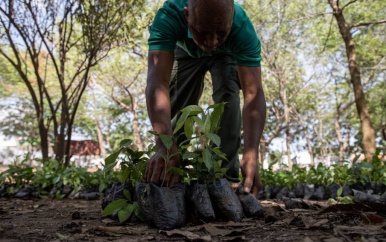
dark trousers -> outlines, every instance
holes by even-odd
[[[205,74],[209,71],[212,78],[212,98],[215,103],[226,102],[223,113],[220,119],[219,124],[220,129],[217,133],[221,139],[221,151],[226,154],[228,161],[223,161],[222,166],[228,168],[226,178],[230,181],[239,182],[239,163],[238,152],[240,147],[241,137],[241,126],[240,95],[240,84],[237,72],[237,66],[231,55],[227,53],[218,54],[211,56],[199,58],[192,58],[183,50],[177,47],[175,51],[175,57],[170,86],[171,112],[174,123],[177,119],[180,110],[189,105],[197,105],[201,96],[203,91]]]

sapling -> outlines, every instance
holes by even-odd
[[[103,171],[106,175],[111,172],[115,166],[120,165],[120,173],[119,180],[120,184],[114,184],[112,188],[113,192],[105,198],[102,204],[103,212],[101,213],[105,216],[117,216],[120,223],[122,223],[126,221],[134,215],[141,220],[143,220],[142,216],[140,213],[138,204],[133,197],[134,195],[134,188],[137,182],[142,179],[146,165],[146,160],[148,159],[145,152],[131,149],[132,140],[128,139],[120,141],[120,148],[105,159],[105,166]]]
[[[185,140],[179,144],[179,151],[181,155],[182,161],[187,163],[183,165],[190,167],[187,171],[188,177],[187,183],[193,180],[209,184],[224,177],[226,169],[221,166],[222,161],[227,159],[224,153],[220,149],[221,139],[215,132],[219,129],[218,122],[223,111],[225,103],[221,103],[217,104],[211,105],[204,111],[200,106],[194,105],[188,106],[181,110],[181,115],[177,121],[173,132],[175,135],[180,132],[179,136],[185,135]],[[183,127],[183,132],[180,131]]]
[[[164,161],[164,173],[166,177],[167,172],[173,172],[170,170],[168,171],[167,162],[174,156],[178,155],[178,153],[171,154],[171,149],[173,145],[174,141],[174,138],[171,136],[163,134],[159,134],[153,131],[150,131],[150,133],[155,134],[153,135],[159,136],[163,145],[165,146],[166,150],[166,154],[161,156]],[[163,177],[161,185],[162,188],[163,186],[165,181],[165,177]]]
[[[189,200],[192,203],[197,216],[206,222],[215,216],[210,214],[213,201],[213,205],[225,219],[239,222],[243,215],[243,209],[237,196],[230,186],[228,182],[224,177],[227,169],[222,166],[222,161],[227,160],[226,156],[221,150],[221,139],[216,133],[220,127],[218,127],[218,123],[223,112],[225,103],[219,103],[210,106],[205,110],[196,105],[188,106],[181,110],[181,114],[172,133],[176,134],[180,133],[177,138],[184,135],[185,140],[179,145],[179,149],[186,166],[191,168],[186,170],[188,177],[188,182],[195,181],[190,188],[190,195],[188,191]],[[208,196],[209,191],[210,197]]]
[[[166,150],[166,154],[161,156],[164,162],[164,176],[160,187],[152,183],[145,183],[139,182],[136,186],[136,192],[139,199],[139,207],[144,216],[146,221],[149,225],[157,228],[166,230],[184,226],[186,221],[185,196],[185,184],[180,183],[169,187],[163,187],[167,172],[174,172],[178,168],[168,170],[167,162],[173,157],[179,154],[177,153],[171,153],[171,149],[173,145],[174,141],[173,137],[163,134],[159,134],[151,130],[151,133],[159,137]]]

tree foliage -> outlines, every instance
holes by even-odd
[[[131,40],[130,31],[134,22],[132,17],[139,13],[143,7],[144,1],[127,1],[103,0],[99,1],[83,0],[49,1],[29,1],[25,0],[17,1],[11,0],[0,3],[0,36],[2,44],[0,49],[0,53],[12,66],[28,89],[36,114],[43,158],[47,159],[49,155],[49,138],[50,134],[53,140],[56,159],[61,160],[67,156],[66,164],[69,160],[69,143],[71,139],[75,117],[82,97],[90,78],[90,71],[99,61],[107,56],[110,50]]]

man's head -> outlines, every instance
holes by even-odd
[[[211,51],[215,49],[219,46],[224,43],[230,32],[232,26],[234,10],[234,0],[188,0],[188,6],[184,10],[185,16],[187,20],[189,29],[196,44],[205,51]]]

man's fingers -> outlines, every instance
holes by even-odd
[[[169,186],[170,185],[171,186],[176,184],[180,182],[179,181],[180,177],[178,175],[174,174],[171,175]]]
[[[246,177],[244,181],[244,185],[243,190],[246,194],[247,193],[251,192],[251,190],[253,186],[254,180],[252,176],[252,178],[250,177]]]
[[[254,177],[254,183],[252,193],[257,199],[259,197],[259,193],[260,189],[262,189],[263,186],[259,175],[258,172],[257,172]]]
[[[232,189],[236,189],[240,186],[240,182],[235,182],[237,183],[231,183],[231,185]]]
[[[156,169],[152,170],[152,172],[150,182],[158,185],[160,180],[161,173],[160,169]]]
[[[150,159],[147,163],[146,169],[145,172],[145,177],[144,177],[146,181],[146,182],[150,182],[152,174],[153,167],[152,169],[151,167],[151,163]]]
[[[259,192],[259,187],[255,185],[255,187],[254,185],[251,193],[257,198],[258,198]]]
[[[175,184],[179,182],[179,176],[175,176],[168,170],[172,167],[177,167],[179,164],[179,160],[171,160],[165,164],[165,160],[157,153],[151,158],[147,161],[144,177],[144,178],[148,183],[152,183],[157,185],[168,186]]]
[[[168,187],[166,186],[170,186],[171,173],[170,172],[166,172],[166,174],[164,169],[162,173],[161,172],[160,183],[164,185],[162,186]]]

